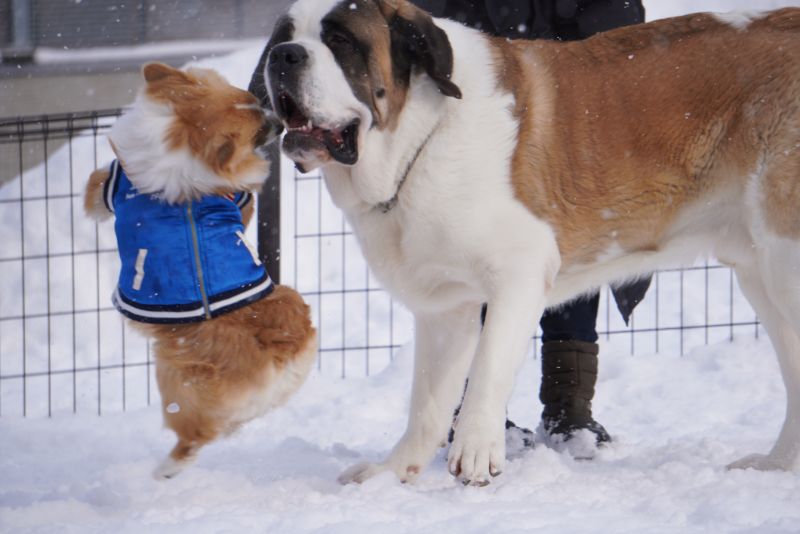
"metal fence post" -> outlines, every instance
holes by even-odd
[[[33,56],[34,48],[32,36],[32,14],[30,0],[13,0],[11,5],[12,13],[12,25],[13,41],[10,47],[3,49],[3,61],[28,62],[33,60]]]
[[[280,203],[281,181],[281,167],[279,143],[275,143],[269,148],[270,175],[258,197],[258,243],[259,255],[264,263],[271,278],[276,284],[280,284],[280,254],[281,250],[280,235],[280,224],[281,216]]]

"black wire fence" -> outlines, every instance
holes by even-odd
[[[148,342],[130,328],[109,302],[119,268],[112,223],[96,224],[84,215],[81,197],[90,171],[114,159],[104,135],[121,110],[110,110],[76,114],[0,119],[0,387],[0,416],[43,416],[67,413],[108,413],[140,408],[157,401],[152,354]],[[412,317],[375,282],[340,211],[333,205],[318,174],[298,175],[290,163],[275,156],[271,175],[259,197],[257,231],[260,252],[274,278],[297,288],[312,307],[320,342],[319,373],[346,378],[369,376],[382,370],[412,335]],[[647,298],[641,303],[628,327],[618,317],[606,290],[602,293],[598,330],[607,349],[647,355],[656,352],[682,354],[699,345],[759,335],[759,323],[728,269],[714,264],[656,273]]]
[[[84,411],[125,410],[130,405],[147,405],[151,400],[151,361],[148,344],[134,335],[121,321],[106,295],[110,280],[105,277],[117,260],[113,230],[95,225],[83,214],[82,191],[89,174],[105,156],[103,135],[120,112],[113,110],[81,114],[21,118],[0,121],[0,140],[5,182],[0,190],[0,263],[3,275],[0,279],[0,414],[49,415],[59,411]]]

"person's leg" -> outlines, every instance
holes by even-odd
[[[603,426],[593,419],[591,405],[597,376],[598,362],[597,356],[598,352],[596,325],[599,297],[598,293],[589,298],[580,299],[560,308],[546,312],[540,322],[542,330],[542,378],[540,390],[540,399],[544,406],[542,417],[543,429],[550,435],[562,435],[564,440],[570,439],[575,431],[585,429],[594,433],[598,444],[610,441],[610,436]]]
[[[596,343],[598,336],[596,330],[596,320],[599,304],[599,292],[590,297],[576,300],[558,308],[546,310],[540,321],[542,332],[542,343],[558,341],[581,341],[587,343]]]

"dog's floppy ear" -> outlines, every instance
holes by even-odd
[[[427,13],[404,0],[378,0],[379,6],[388,23],[391,32],[393,53],[407,58],[411,63],[422,67],[444,95],[460,99],[462,95],[460,88],[451,81],[453,66],[453,52],[447,34],[435,24],[432,17]]]
[[[216,159],[218,168],[222,169],[226,167],[233,157],[236,150],[236,144],[234,140],[226,137],[216,148]]]
[[[214,173],[220,174],[227,171],[236,154],[238,140],[238,136],[235,134],[228,135],[220,133],[216,133],[210,138],[204,138],[201,132],[191,132],[189,135],[189,142],[190,146],[200,147],[196,153]]]

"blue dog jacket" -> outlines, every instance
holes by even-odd
[[[117,160],[111,164],[110,177],[104,185],[104,201],[107,208],[116,215],[115,228],[121,264],[119,279],[113,298],[114,304],[121,313],[134,320],[147,323],[187,323],[203,321],[234,310],[264,297],[273,291],[274,286],[255,250],[245,237],[240,209],[252,200],[250,193],[238,193],[231,198],[210,195],[188,202],[170,205],[154,195],[138,193]]]

